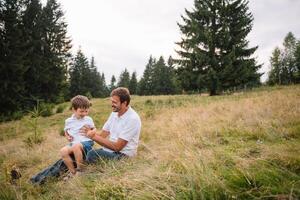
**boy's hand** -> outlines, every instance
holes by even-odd
[[[69,134],[68,133],[66,130],[65,135],[66,137],[69,142],[72,142],[73,141],[73,137]]]

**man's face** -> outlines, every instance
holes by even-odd
[[[120,98],[117,96],[113,96],[109,99],[111,100],[112,111],[114,112],[118,112],[123,109],[126,108],[126,102],[121,103]]]
[[[82,118],[88,115],[89,111],[89,109],[87,108],[78,108],[76,109],[77,110],[73,109],[74,115],[75,113],[76,118]]]

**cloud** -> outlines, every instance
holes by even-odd
[[[296,38],[300,39],[300,25],[299,20],[300,14],[300,1],[296,0],[252,0],[248,2],[250,10],[254,16],[253,29],[249,36],[250,45],[254,46],[258,45],[259,47],[255,54],[257,57],[259,63],[263,63],[262,72],[266,72],[262,79],[264,82],[267,77],[267,72],[269,71],[270,67],[269,59],[272,53],[276,46],[280,46],[283,42],[284,38],[290,30],[294,34]]]
[[[65,12],[66,21],[69,23],[68,31],[73,40],[74,48],[76,52],[80,44],[85,54],[89,57],[94,56],[98,67],[100,71],[105,73],[108,82],[112,75],[119,76],[120,72],[126,67],[130,72],[137,71],[139,77],[141,77],[148,59],[151,54],[156,57],[162,55],[167,59],[169,55],[175,55],[176,42],[180,41],[181,35],[176,21],[181,21],[181,15],[185,14],[184,9],[192,10],[194,0],[121,0],[91,0],[87,1],[79,0],[59,0]],[[259,46],[255,55],[258,59],[258,62],[264,64],[262,71],[268,71],[269,63],[269,58],[273,49],[281,44],[286,34],[291,30],[299,39],[300,29],[298,20],[300,11],[300,1],[296,0],[250,0],[249,7],[254,17],[254,24],[252,32],[249,35],[250,47]],[[262,78],[265,80],[266,76]]]

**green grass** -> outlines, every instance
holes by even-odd
[[[55,106],[61,110],[52,116],[38,118],[38,128],[44,138],[41,144],[35,144],[28,148],[23,140],[33,133],[32,127],[28,126],[28,116],[18,121],[0,123],[0,199],[156,199],[298,199],[300,195],[300,86],[287,86],[263,87],[246,92],[214,97],[195,95],[153,96],[142,97],[133,95],[131,106],[140,114],[142,121],[142,128],[141,141],[136,158],[117,161],[103,161],[87,167],[84,175],[73,179],[66,183],[59,179],[54,179],[41,186],[33,186],[28,183],[28,178],[58,159],[59,149],[67,143],[61,131],[64,125],[64,120],[72,114],[67,103]],[[90,114],[99,130],[111,112],[109,98],[104,99],[94,99]],[[22,173],[21,179],[14,185],[10,184],[9,171],[13,166],[17,166]]]

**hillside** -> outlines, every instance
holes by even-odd
[[[65,112],[48,117],[37,119],[38,128],[44,139],[42,143],[29,147],[25,141],[28,136],[33,134],[32,119],[26,116],[22,120],[0,124],[0,162],[1,166],[0,183],[0,199],[155,199],[299,199],[300,192],[300,85],[295,86],[262,88],[247,92],[213,97],[196,95],[133,97],[131,105],[142,117],[142,126],[141,141],[137,158],[118,161],[100,162],[96,165],[88,166],[83,176],[74,178],[67,182],[60,180],[52,180],[41,187],[34,187],[28,183],[28,178],[59,158],[59,149],[67,143],[60,133],[64,125],[64,119],[72,114],[66,107]],[[98,128],[102,126],[111,111],[109,99],[94,99],[91,114]],[[9,182],[8,172],[13,166],[17,166],[23,175],[14,187]]]

